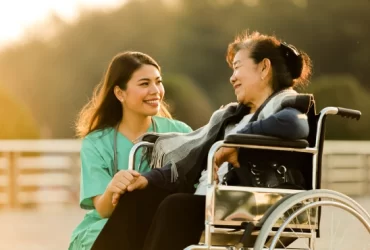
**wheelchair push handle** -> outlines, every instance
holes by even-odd
[[[339,115],[345,118],[349,118],[359,120],[362,114],[361,115],[361,111],[357,110],[350,109],[339,107],[338,106],[338,111],[337,115]]]

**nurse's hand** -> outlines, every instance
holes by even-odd
[[[136,181],[132,183],[127,187],[127,191],[129,192],[133,191],[137,189],[144,189],[148,184],[148,182],[146,178],[142,176],[139,176],[136,180]],[[118,204],[119,199],[121,195],[122,194],[116,193],[114,193],[112,197],[112,203],[114,206]]]
[[[144,189],[146,188],[148,184],[148,180],[143,176],[139,176],[136,180],[136,181],[132,183],[127,187],[127,191],[129,192],[133,191],[137,189]]]
[[[118,193],[114,193],[112,197],[112,205],[115,206],[117,205],[121,195]]]
[[[136,180],[127,187],[127,191],[129,192],[133,191],[137,189],[144,189],[148,184],[148,182],[146,178],[142,176],[139,176]],[[114,193],[112,197],[112,203],[114,206],[117,205],[121,195],[120,193]]]
[[[136,171],[132,170],[121,170],[115,174],[110,183],[108,184],[107,189],[108,192],[112,193],[112,205],[116,204],[115,200],[116,201],[118,202],[119,196],[126,192],[128,186],[132,183],[136,181],[136,180],[140,175],[141,174]]]

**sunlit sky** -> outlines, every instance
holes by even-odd
[[[27,28],[32,26],[34,24],[43,22],[53,13],[57,14],[65,20],[72,20],[78,16],[79,9],[84,8],[98,8],[103,9],[113,8],[125,2],[125,0],[0,0],[0,47],[10,43],[21,38]]]

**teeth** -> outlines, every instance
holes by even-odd
[[[151,101],[145,101],[150,104],[155,104],[160,102],[158,100],[155,100]]]

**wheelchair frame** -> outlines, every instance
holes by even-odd
[[[360,119],[361,111],[334,107],[326,107],[318,115],[314,146],[303,147],[295,147],[297,141],[278,140],[285,143],[284,147],[266,142],[261,143],[255,140],[257,135],[248,135],[242,134],[227,136],[224,140],[214,143],[208,153],[207,166],[208,171],[205,216],[205,233],[204,244],[188,246],[186,250],[210,249],[217,250],[248,249],[253,248],[244,248],[240,242],[234,245],[216,246],[212,245],[212,239],[214,235],[231,235],[237,238],[241,237],[242,231],[231,232],[223,227],[228,226],[232,227],[240,226],[242,222],[252,223],[261,230],[254,230],[251,234],[257,236],[253,249],[274,249],[279,236],[302,238],[309,238],[310,250],[314,243],[319,225],[319,206],[335,206],[347,211],[356,217],[363,224],[370,234],[370,215],[357,203],[346,195],[331,190],[317,189],[318,181],[317,174],[321,165],[321,159],[323,148],[325,121],[327,115],[338,115],[349,118]],[[214,155],[220,147],[232,147],[271,150],[297,152],[312,154],[312,177],[311,190],[300,190],[269,188],[233,186],[218,185],[213,178],[213,170]],[[258,200],[265,200],[264,207],[266,208],[263,214],[253,214],[253,209],[236,212],[237,221],[223,218],[233,218],[232,214],[219,213],[225,210],[224,204],[228,204],[229,200],[232,196],[239,197],[244,197],[246,202],[256,201],[254,205],[260,211]],[[307,229],[304,233],[283,231],[292,219],[304,209],[314,209],[315,223],[313,225],[304,223],[300,225],[294,224],[297,229]],[[138,149],[144,146],[154,146],[152,142],[143,141],[134,145],[129,156],[129,168],[134,170],[135,154]],[[278,221],[281,216],[294,206],[308,200],[313,202],[304,205],[283,221]],[[265,241],[270,236],[274,237],[269,248],[265,248]],[[257,136],[257,138],[269,139],[265,136]],[[241,140],[244,143],[235,143]]]

